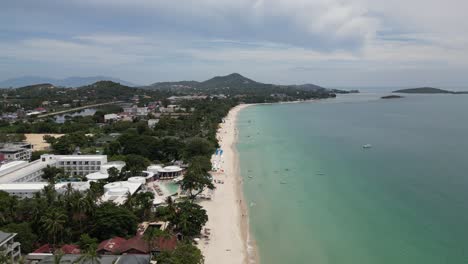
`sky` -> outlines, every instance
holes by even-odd
[[[148,84],[161,81],[192,80],[205,80],[214,76],[237,72],[255,80],[268,83],[289,84],[313,83],[327,87],[414,87],[419,86],[468,87],[468,20],[466,16],[468,1],[463,0],[191,0],[5,0],[0,2],[0,80],[27,75],[57,78],[103,75],[115,77],[138,84]]]

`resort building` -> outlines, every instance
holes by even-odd
[[[120,172],[125,165],[125,162],[121,161],[112,161],[114,162],[109,162],[102,165],[99,171],[94,172],[87,175],[86,176],[87,179],[91,181],[105,180],[109,178],[108,170],[111,168],[115,168]]]
[[[108,255],[100,256],[98,263],[105,264],[150,264],[150,259],[151,259],[149,255],[142,254],[134,255]],[[93,263],[90,261],[83,261],[83,256],[80,254],[65,254],[61,259],[60,263]],[[33,263],[44,264],[52,264],[56,263],[54,255],[50,254],[45,256],[39,261]],[[31,259],[29,255],[28,254],[28,259]]]
[[[46,182],[37,182],[35,183],[8,183],[0,184],[0,190],[8,193],[12,195],[16,196],[20,198],[31,198],[33,197],[35,193],[39,192],[47,186],[49,184]]]
[[[150,172],[154,173],[155,177],[162,180],[169,179],[173,179],[178,177],[182,175],[183,174],[183,170],[181,167],[177,166],[169,166],[163,167],[160,165],[152,165],[147,168],[148,173],[149,172]]]
[[[7,143],[0,146],[0,161],[5,160],[11,161],[14,160],[25,160],[27,161],[31,159],[32,151],[32,145],[28,143],[25,143],[20,142],[16,143]]]
[[[100,171],[102,165],[107,163],[107,155],[52,155],[46,154],[41,156],[41,161],[44,162],[53,163],[55,167],[59,168],[63,168],[66,173],[72,176],[84,176],[97,171]]]
[[[137,181],[121,181],[117,182],[114,182],[104,185],[104,193],[101,198],[101,202],[105,202],[110,201],[116,204],[120,205],[124,204],[127,199],[128,195],[132,195],[136,193],[140,189],[143,184]]]
[[[0,184],[0,190],[21,198],[33,198],[34,194],[39,192],[50,183],[46,182],[30,182],[28,183],[4,183]],[[90,188],[90,182],[64,182],[62,183],[58,183],[54,186],[58,193],[63,193],[67,190],[69,183],[73,189],[77,191],[84,192]]]
[[[12,263],[17,263],[19,259],[21,256],[21,250],[20,243],[17,242],[16,243],[14,239],[17,234],[15,233],[6,233],[2,231],[0,231],[0,254],[2,254],[10,258]]]
[[[41,160],[37,160],[32,162],[22,161],[15,161],[9,162],[0,166],[0,183],[15,183],[34,182],[38,182],[42,181],[43,169],[48,165],[53,165],[53,163],[48,161],[42,162]]]

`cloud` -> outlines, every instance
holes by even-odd
[[[427,72],[427,80],[447,80],[456,76],[454,82],[465,83],[468,77],[458,73],[468,70],[468,24],[464,12],[468,7],[468,2],[460,0],[267,0],[179,0],[175,1],[157,0],[70,0],[66,1],[46,0],[17,0],[3,2],[0,11],[0,56],[4,64],[16,64],[9,69],[0,69],[0,77],[10,77],[14,69],[23,74],[36,74],[35,67],[46,73],[50,67],[49,75],[60,74],[75,75],[91,73],[109,74],[109,72],[137,83],[189,78],[201,80],[214,75],[244,70],[250,76],[269,82],[303,80],[311,83],[316,79],[322,83],[377,82],[376,75],[387,85],[397,73],[403,76],[400,82],[415,81],[410,72],[419,78]]]

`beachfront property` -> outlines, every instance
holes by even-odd
[[[110,255],[100,256],[99,261],[100,264],[150,264],[150,256],[141,254],[139,255],[134,254],[132,255]],[[32,253],[27,256],[28,263],[33,264],[52,264],[57,263],[55,259],[56,257],[51,253]],[[88,261],[82,262],[83,256],[82,254],[64,254],[61,259],[60,263],[92,263]]]
[[[42,181],[41,177],[43,173],[42,170],[48,166],[54,166],[59,168],[63,168],[65,172],[72,176],[76,176],[78,175],[83,176],[100,170],[102,165],[107,163],[107,155],[59,155],[43,154],[40,159],[32,162],[20,161],[14,161],[3,164],[0,167],[0,183],[11,183],[34,182]]]
[[[150,244],[144,237],[145,232],[152,227],[160,230],[164,230],[168,227],[168,222],[144,222],[139,224],[135,235],[128,239],[121,237],[114,237],[101,241],[97,247],[96,252],[100,257],[99,262],[104,264],[119,263],[139,264],[150,263],[150,255],[154,255],[164,251],[170,251],[176,248],[178,241],[178,237],[174,235],[167,237],[156,237]],[[26,256],[28,263],[56,263],[51,261],[54,253],[58,249],[49,244],[44,244]],[[79,245],[73,244],[60,245],[59,250],[65,254],[60,263],[76,263],[67,261],[77,260],[81,257],[83,253]]]
[[[0,254],[4,255],[10,259],[12,263],[17,263],[17,262],[21,256],[21,247],[19,242],[15,242],[14,238],[15,238],[17,234],[15,233],[8,233],[1,231],[0,232]]]
[[[43,171],[47,166],[51,166],[64,169],[65,173],[72,177],[78,178],[83,176],[88,181],[79,181],[63,182],[55,184],[55,188],[59,193],[65,191],[70,183],[72,189],[82,192],[89,190],[91,182],[102,181],[107,181],[109,178],[109,169],[114,168],[120,173],[125,166],[125,162],[121,161],[117,161],[107,162],[107,155],[60,155],[44,154],[39,159],[32,162],[22,161],[12,161],[0,166],[0,190],[21,198],[31,198],[36,193],[44,189],[49,183],[42,179]],[[123,204],[127,199],[128,195],[133,195],[139,191],[149,191],[155,193],[154,205],[156,206],[164,203],[166,197],[173,195],[178,193],[178,187],[174,181],[178,180],[182,177],[184,169],[178,166],[151,165],[137,177],[131,177],[126,181],[122,181],[107,183],[104,187],[104,193],[101,198],[101,202],[111,201],[117,204]]]
[[[146,179],[142,177],[131,177],[126,181],[122,181],[107,183],[104,187],[104,193],[101,198],[101,202],[105,202],[110,201],[116,204],[120,205],[124,204],[127,199],[128,195],[132,196],[138,191],[140,190],[142,186],[146,183]]]
[[[16,160],[25,160],[27,161],[31,159],[32,151],[32,147],[33,148],[31,144],[22,142],[17,142],[13,143],[5,143],[0,145],[0,161],[4,161],[5,160],[9,161]]]
[[[178,166],[168,166],[164,167],[160,165],[152,165],[147,168],[148,173],[149,172],[154,173],[157,177],[157,179],[163,180],[174,179],[178,177],[182,176],[183,172],[182,168]]]
[[[123,168],[125,166],[125,162],[121,161],[113,161],[104,164],[100,167],[99,171],[93,172],[86,175],[87,180],[91,181],[106,180],[109,178],[108,171],[111,168],[115,168],[120,172]]]
[[[58,168],[63,168],[66,173],[72,176],[84,176],[90,173],[98,171],[101,169],[101,165],[107,164],[107,155],[55,155],[45,154],[41,156],[41,161],[51,163]]]
[[[3,164],[0,167],[0,183],[13,183],[34,182],[38,182],[42,181],[43,169],[48,165],[52,164],[47,162],[42,162],[41,160],[37,160],[32,162],[22,161],[14,161]]]

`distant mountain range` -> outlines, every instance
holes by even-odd
[[[59,79],[49,78],[37,76],[22,76],[24,77],[13,78],[6,80],[0,82],[0,88],[17,88],[31,85],[49,83],[55,86],[66,87],[79,87],[89,85],[95,83],[99,81],[110,81],[114,82],[119,83],[126,86],[136,86],[136,85],[126,81],[116,78],[105,76],[78,77],[70,77],[63,79]]]
[[[468,92],[460,92],[445,90],[437,88],[429,87],[419,87],[421,88],[416,88],[404,89],[393,91],[393,93],[398,93],[417,94],[467,94]]]
[[[224,76],[217,76],[205,81],[200,82],[196,81],[189,81],[167,82],[159,82],[146,86],[140,87],[142,88],[154,90],[159,89],[176,91],[193,90],[198,90],[200,91],[218,89],[216,90],[235,89],[256,89],[263,88],[280,87],[284,88],[289,87],[307,91],[312,91],[325,90],[327,89],[317,85],[312,84],[294,85],[283,85],[267,84],[255,81],[246,77],[245,77],[238,73],[234,73]]]

